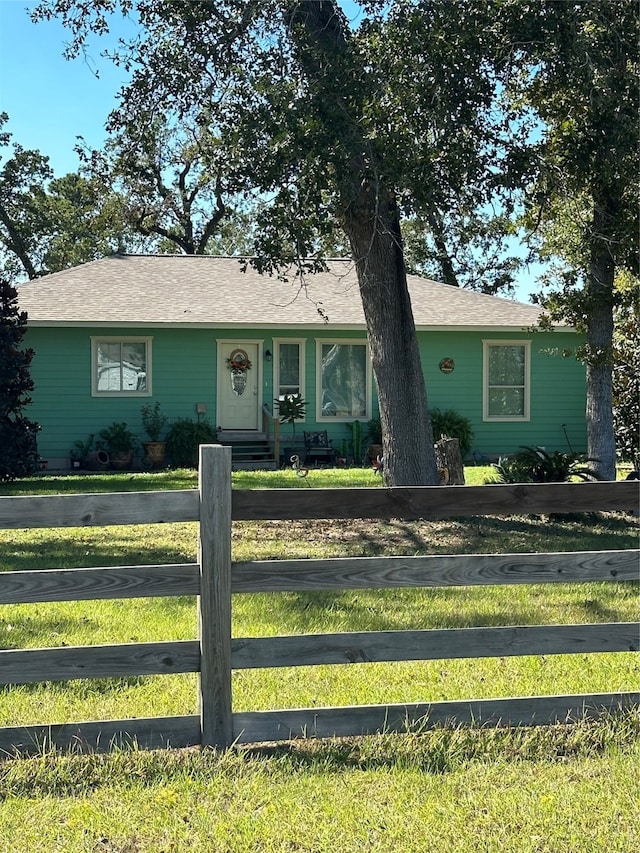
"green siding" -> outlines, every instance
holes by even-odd
[[[421,353],[430,407],[444,409],[452,408],[472,421],[474,432],[473,451],[492,457],[514,452],[522,445],[543,445],[549,450],[569,449],[562,425],[564,424],[572,449],[583,452],[586,447],[585,404],[586,387],[584,366],[571,357],[567,358],[545,351],[552,347],[560,352],[565,348],[575,348],[577,340],[576,334],[558,332],[532,335],[508,333],[433,332],[420,334]],[[529,422],[483,422],[483,340],[531,340],[531,389]],[[456,368],[449,375],[439,371],[439,362],[446,357],[454,358]]]
[[[522,444],[539,444],[551,449],[569,449],[562,425],[565,424],[573,450],[585,450],[585,370],[575,359],[544,353],[546,347],[569,348],[576,345],[576,336],[570,333],[536,334],[461,332],[420,332],[419,339],[430,407],[452,408],[471,419],[475,434],[473,451],[492,457],[513,452]],[[139,409],[146,402],[160,401],[163,411],[172,419],[195,416],[195,403],[205,402],[210,422],[215,426],[216,398],[216,340],[234,338],[230,330],[127,329],[122,335],[153,338],[152,374],[153,392],[152,398],[95,398],[91,396],[91,335],[119,336],[118,329],[67,328],[57,329],[35,327],[28,330],[24,343],[36,350],[31,372],[36,386],[28,415],[42,425],[38,441],[41,456],[58,461],[66,460],[75,441],[96,434],[114,420],[123,420],[144,440]],[[531,420],[523,423],[482,423],[483,340],[531,340]],[[305,395],[308,402],[306,428],[327,428],[336,443],[351,436],[345,423],[315,423],[316,374],[315,357],[318,332],[300,333],[277,329],[270,333],[263,330],[237,334],[238,339],[264,341],[264,348],[274,351],[273,338],[306,337],[305,358]],[[263,400],[273,410],[273,363],[264,363]],[[326,339],[366,339],[364,333],[325,331]],[[437,366],[445,356],[455,359],[455,371],[444,375]],[[374,414],[377,408],[374,383]]]

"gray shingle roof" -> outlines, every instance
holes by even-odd
[[[296,328],[322,327],[351,329],[364,327],[364,318],[353,263],[348,260],[330,261],[328,272],[307,276],[304,287],[293,276],[286,282],[248,269],[244,273],[238,259],[206,256],[165,255],[115,255],[19,285],[18,291],[20,308],[27,311],[29,323],[36,325],[90,325],[125,326],[265,327],[272,326]],[[534,325],[539,315],[539,307],[460,289],[415,276],[409,276],[409,285],[417,328],[464,328],[513,329]]]

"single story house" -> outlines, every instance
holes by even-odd
[[[306,401],[306,417],[296,430],[327,430],[336,447],[351,436],[349,425],[359,419],[366,434],[367,421],[378,413],[376,394],[369,358],[365,323],[353,263],[349,260],[331,261],[327,272],[285,281],[245,268],[236,257],[116,255],[18,285],[19,307],[29,315],[25,343],[36,351],[31,368],[35,389],[28,416],[41,424],[37,449],[50,468],[68,468],[71,446],[117,421],[124,421],[143,440],[141,405],[158,402],[169,419],[206,417],[222,434],[261,434],[266,411],[277,414],[276,398],[299,392]],[[408,277],[430,408],[453,409],[471,420],[474,432],[473,452],[495,459],[528,444],[579,451],[585,449],[585,368],[573,358],[560,355],[578,344],[575,331],[560,327],[552,333],[532,333],[540,312],[536,306],[459,289],[416,276]]]

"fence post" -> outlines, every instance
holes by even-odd
[[[199,703],[202,746],[228,747],[232,741],[231,650],[231,448],[218,445],[201,445],[200,449],[199,472],[200,511],[199,538],[200,592],[199,600],[200,677],[199,682]]]

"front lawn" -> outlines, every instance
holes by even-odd
[[[125,751],[107,756],[42,756],[0,763],[0,851],[94,851],[132,853],[139,851],[308,851],[312,853],[359,851],[547,853],[627,853],[640,845],[640,824],[636,798],[640,776],[640,713],[631,713],[593,723],[508,731],[461,729],[264,748],[238,748],[224,755],[190,750],[150,753]],[[588,584],[243,595],[234,600],[234,635],[522,624],[626,621],[638,618],[638,583]],[[235,672],[233,684],[235,710],[637,689],[640,678],[638,656],[631,653],[438,661]],[[622,549],[637,547],[638,521],[627,515],[610,513],[553,522],[533,516],[455,519],[445,521],[235,522],[232,554],[235,560],[385,554],[477,553]],[[0,609],[0,642],[5,649],[196,637],[195,600],[184,598],[5,606]],[[0,688],[0,725],[197,713],[194,675],[77,681]],[[123,527],[0,531],[0,571],[34,568],[195,561],[197,548],[195,523]],[[160,473],[46,477],[0,486],[1,494],[197,487],[194,471]],[[234,473],[235,488],[380,485],[380,478],[366,470],[311,471],[305,480],[290,472]],[[487,469],[471,468],[467,481],[481,483]]]

